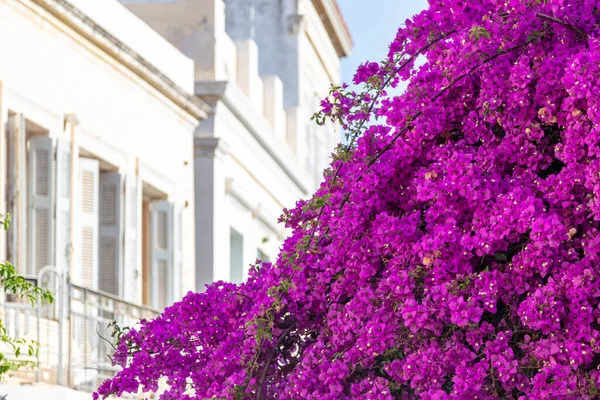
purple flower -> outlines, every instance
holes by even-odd
[[[386,61],[361,64],[353,80],[365,88],[357,93],[336,87],[322,104],[322,120],[335,119],[352,135],[352,147],[339,149],[312,199],[299,201],[279,219],[291,231],[276,262],[251,269],[249,280],[240,286],[218,281],[201,293],[190,293],[158,317],[128,332],[118,345],[113,359],[123,369],[99,388],[97,397],[156,390],[163,379],[169,386],[162,399],[215,398],[312,399],[592,399],[600,397],[600,266],[600,50],[597,0],[499,1],[431,0],[429,8],[406,22],[393,41]],[[380,84],[409,81],[402,95],[379,94]]]

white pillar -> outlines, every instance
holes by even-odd
[[[78,263],[75,261],[79,259],[77,251],[79,248],[77,224],[78,197],[79,191],[78,187],[79,177],[79,147],[77,141],[77,136],[76,131],[80,121],[75,114],[69,114],[65,116],[66,126],[66,130],[70,137],[71,149],[70,204],[70,248],[69,277],[72,282],[75,276],[75,269]]]
[[[263,77],[264,91],[264,115],[267,121],[273,129],[275,133],[275,135],[285,141],[286,133],[286,129],[285,112],[283,108],[283,85],[281,80],[278,76],[270,75]]]
[[[197,291],[203,291],[205,284],[218,280],[229,280],[229,254],[224,249],[228,250],[229,236],[229,226],[226,213],[225,160],[227,153],[226,145],[221,139],[210,136],[197,136],[194,140],[195,199],[196,241],[196,287]],[[210,115],[209,120],[202,123],[214,123],[214,115]]]
[[[259,114],[263,114],[263,84],[258,72],[258,48],[256,44],[253,40],[240,40],[235,42],[237,47],[237,86],[244,92],[254,108]]]
[[[306,168],[306,132],[303,130],[307,124],[302,123],[302,117],[303,113],[299,107],[293,107],[286,110],[286,119],[287,123],[286,128],[286,141],[294,153],[299,164],[304,168]]]

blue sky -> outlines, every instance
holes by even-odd
[[[398,29],[406,19],[426,8],[427,4],[426,0],[337,0],[354,39],[354,48],[352,56],[342,60],[343,81],[350,83],[358,66],[365,61],[381,61],[387,54],[388,46],[395,36]]]

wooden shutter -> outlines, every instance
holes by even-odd
[[[70,235],[71,230],[70,221],[71,209],[70,211],[71,185],[71,156],[70,143],[63,140],[58,140],[56,148],[56,190],[55,194],[56,200],[56,224],[55,228],[56,258],[56,266],[58,270],[67,273],[70,271],[71,240]]]
[[[124,289],[123,296],[127,301],[137,301],[137,288],[138,286],[137,277],[141,275],[140,270],[141,261],[140,257],[141,251],[140,229],[141,199],[139,187],[140,188],[139,177],[131,175],[126,177],[125,182],[125,243],[124,266]]]
[[[29,142],[28,176],[29,212],[28,220],[29,224],[28,234],[29,274],[37,275],[42,268],[53,263],[53,215],[54,163],[53,140],[47,137],[33,137]]]
[[[98,284],[98,231],[99,209],[99,164],[97,160],[81,158],[79,160],[80,171],[79,176],[80,200],[78,217],[79,221],[80,238],[79,245],[79,278],[77,283],[83,286],[96,289]]]
[[[99,240],[99,274],[98,289],[115,295],[122,296],[123,270],[123,259],[122,255],[123,241],[123,209],[124,181],[121,175],[117,173],[102,173],[100,176],[100,217]]]
[[[169,305],[172,301],[172,264],[173,244],[172,225],[172,206],[166,201],[155,201],[151,203],[151,298],[150,300],[153,307],[162,309]]]

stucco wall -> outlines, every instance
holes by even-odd
[[[317,150],[322,162],[308,174],[306,162],[306,131],[315,127],[309,120],[318,107],[318,99],[325,97],[331,82],[338,83],[340,78],[339,55],[311,0],[183,0],[161,1],[155,0],[121,0],[126,6],[196,61],[196,94],[212,104],[214,115],[202,123],[196,134],[197,143],[195,164],[196,174],[198,288],[209,281],[230,279],[230,227],[244,236],[244,266],[256,260],[256,247],[260,248],[274,260],[284,234],[281,226],[273,226],[283,207],[293,207],[297,200],[309,196],[322,178],[319,169],[325,166],[329,155],[338,139],[333,129],[318,129],[322,147]],[[275,90],[275,81],[283,83]]]
[[[283,158],[292,169],[297,168],[294,160],[289,157],[291,153],[274,133],[266,127],[266,122],[257,115],[253,121],[241,121],[231,107],[234,103],[237,111],[249,117],[254,112],[250,101],[234,86],[230,86],[223,99],[216,104],[216,113],[200,125],[196,137],[211,137],[218,133],[219,143],[213,156],[196,156],[196,194],[199,205],[197,209],[197,227],[198,241],[197,255],[200,274],[204,276],[198,286],[216,280],[229,280],[231,276],[230,263],[230,228],[234,229],[244,237],[243,263],[247,274],[247,266],[255,262],[259,247],[273,262],[278,254],[278,248],[285,234],[284,227],[276,222],[284,207],[293,207],[298,199],[304,197],[305,193],[257,141],[251,129],[258,129],[267,141],[276,142],[283,148],[277,152],[289,156]],[[306,174],[297,175],[303,178],[304,186],[308,187]],[[253,122],[258,126],[247,126]]]
[[[183,210],[183,291],[194,289],[194,234],[193,157],[192,136],[196,121],[131,72],[63,26],[60,22],[49,16],[27,1],[0,0],[0,59],[12,62],[0,62],[0,78],[4,86],[3,116],[8,110],[24,113],[28,119],[50,130],[50,136],[62,137],[64,114],[75,112],[81,121],[77,139],[81,146],[116,166],[122,173],[135,173],[136,158],[139,158],[141,177],[166,193],[174,201],[182,205],[187,201],[189,206]],[[150,46],[156,38],[152,32],[145,38]]]
[[[123,5],[117,0],[69,0],[72,5],[76,7],[129,47],[133,49],[141,56],[147,60],[170,79],[189,93],[193,93],[194,62],[183,54],[179,50],[133,14],[127,11]]]

